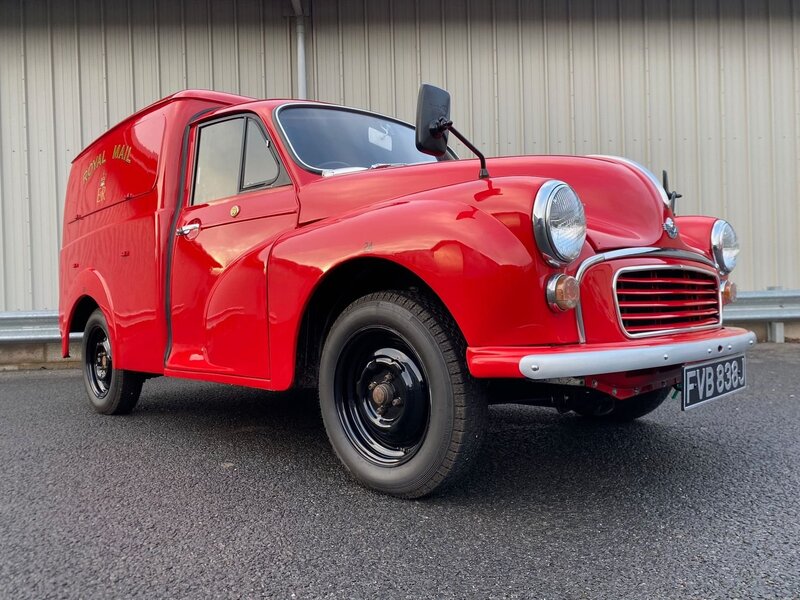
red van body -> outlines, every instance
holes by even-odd
[[[318,384],[320,353],[330,327],[342,309],[359,296],[401,286],[423,289],[445,309],[463,338],[466,365],[473,379],[541,383],[542,396],[554,403],[552,390],[564,385],[599,391],[620,401],[653,390],[681,386],[686,364],[740,354],[755,341],[751,332],[722,326],[722,307],[732,289],[713,243],[714,217],[675,216],[663,189],[645,169],[615,157],[533,156],[488,159],[489,177],[479,178],[476,160],[450,160],[340,172],[309,168],[298,159],[277,117],[284,107],[325,105],[289,100],[259,100],[209,91],[184,91],[163,99],[129,117],[96,140],[74,160],[67,189],[60,263],[60,328],[66,357],[70,332],[81,332],[98,308],[106,320],[115,369],[280,390]],[[199,127],[235,116],[246,117],[262,130],[280,165],[283,183],[203,203],[190,202],[198,157]],[[586,238],[579,256],[567,265],[552,262],[537,241],[534,202],[547,182],[565,181],[584,203]],[[553,285],[560,274],[580,285],[575,306],[554,306]]]

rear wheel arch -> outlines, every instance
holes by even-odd
[[[102,310],[97,301],[91,295],[83,295],[73,304],[70,312],[65,315],[66,323],[62,327],[62,338],[61,342],[62,350],[62,354],[65,358],[70,356],[70,333],[83,333],[86,325],[93,312],[98,309]]]
[[[116,337],[116,329],[115,316],[110,289],[106,281],[98,271],[93,269],[85,269],[78,274],[69,286],[67,291],[62,295],[61,305],[64,309],[60,318],[64,320],[60,324],[61,330],[64,335],[62,341],[62,352],[64,356],[68,356],[69,345],[68,338],[68,333],[80,333],[84,331],[85,326],[95,309],[101,310],[106,320],[112,338]]]
[[[89,319],[94,311],[100,307],[97,301],[92,297],[88,295],[84,295],[78,299],[73,308],[70,318],[68,328],[68,332],[83,332]],[[109,315],[105,315],[107,320]]]

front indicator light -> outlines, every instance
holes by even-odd
[[[563,274],[558,274],[550,278],[546,287],[546,294],[547,302],[552,311],[562,312],[576,308],[578,304],[580,296],[579,281],[574,277]]]
[[[732,303],[736,301],[737,295],[737,288],[736,284],[728,280],[722,284],[721,294],[722,298],[722,304],[727,305]]]

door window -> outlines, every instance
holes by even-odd
[[[244,119],[236,118],[210,124],[200,128],[199,133],[195,181],[192,204],[202,204],[237,194],[239,190],[239,178]]]
[[[241,116],[203,125],[199,128],[196,154],[194,186],[191,203],[195,205],[208,203],[235,195],[241,192],[271,186],[288,185],[290,182],[272,150],[267,137],[255,118]]]
[[[247,125],[242,188],[247,189],[269,184],[279,176],[279,167],[268,146],[268,142],[262,130],[253,119],[247,119]]]

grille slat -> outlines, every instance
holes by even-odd
[[[621,309],[626,308],[647,308],[662,307],[666,308],[673,307],[684,307],[687,301],[681,300],[637,301],[624,301],[620,300],[619,305]],[[706,299],[702,300],[698,299],[690,302],[696,306],[712,306],[716,307],[717,303],[717,299]]]
[[[685,294],[702,295],[710,297],[717,297],[717,291],[711,288],[705,289],[695,289],[683,287],[668,290],[673,294]],[[626,289],[624,290],[618,290],[619,296],[661,295],[664,293],[664,289]]]
[[[631,334],[637,334],[652,333],[652,327],[648,325],[646,326],[638,326],[632,325],[625,328]],[[707,319],[703,321],[699,321],[692,326],[695,327],[712,326],[718,323],[718,319]]]
[[[709,272],[671,267],[654,266],[644,269],[623,270],[618,276],[616,282],[616,300],[623,328],[630,335],[653,335],[715,325],[720,323],[719,284],[717,277]]]
[[[688,281],[684,278],[666,277],[657,277],[646,280],[649,283],[669,284],[682,285]],[[619,276],[618,282],[629,283],[641,283],[642,279]],[[715,287],[715,282],[696,281],[691,283],[699,287],[705,286],[712,287]]]
[[[689,310],[678,312],[658,312],[658,319],[664,320],[687,319],[694,317],[703,317],[715,315],[719,312],[715,309],[708,310]],[[652,312],[645,312],[641,313],[629,313],[624,316],[624,320],[643,321],[652,320],[654,317]]]

